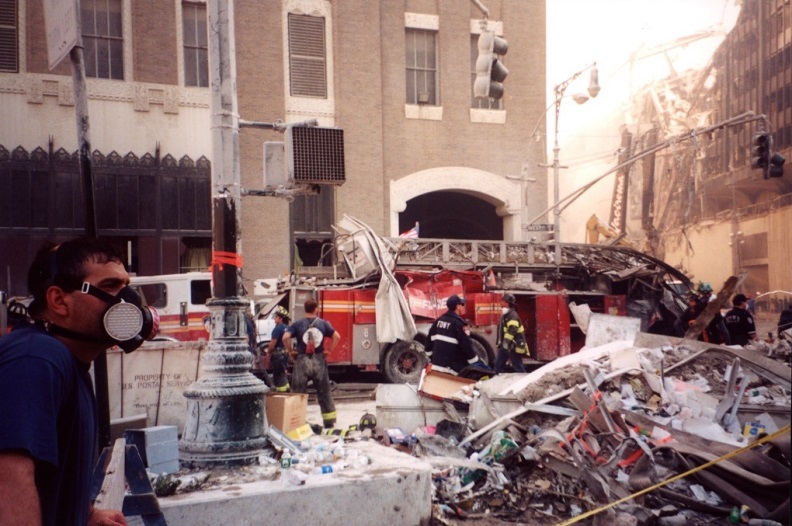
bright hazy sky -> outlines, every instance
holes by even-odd
[[[706,30],[720,31],[722,35],[699,40],[684,47],[675,47],[668,55],[676,70],[699,69],[705,66],[728,30],[732,28],[739,12],[739,0],[547,0],[547,101],[550,105],[554,100],[553,88],[593,62],[597,61],[601,94],[582,105],[576,104],[570,95],[586,92],[590,78],[588,71],[571,83],[561,104],[559,123],[560,162],[570,168],[560,172],[560,198],[564,197],[616,164],[616,151],[620,143],[619,126],[627,121],[625,115],[633,93],[652,81],[670,76],[668,62],[662,54],[635,62],[630,70],[630,54],[641,48],[652,48]],[[561,214],[561,236],[564,241],[584,242],[585,237],[585,222],[593,212],[604,221],[608,221],[613,181],[605,178]],[[555,118],[552,107],[546,117],[548,162],[551,162]],[[553,189],[548,185],[549,202],[553,203]]]
[[[547,60],[548,104],[553,101],[553,87],[593,62],[597,62],[602,90],[599,96],[580,107],[571,100],[564,100],[559,121],[559,137],[573,133],[577,123],[594,122],[629,100],[631,84],[636,89],[656,78],[664,78],[669,71],[663,56],[639,61],[630,76],[629,61],[631,53],[642,47],[654,47],[705,30],[720,30],[724,33],[733,27],[739,8],[739,0],[547,0]],[[717,37],[700,40],[685,47],[679,47],[669,53],[679,70],[703,67],[722,39]],[[566,95],[584,92],[588,85],[589,75],[586,71],[567,90]],[[554,117],[552,109],[548,114],[548,131],[552,134]]]

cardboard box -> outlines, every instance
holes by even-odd
[[[418,391],[421,395],[441,401],[450,397],[455,394],[464,386],[476,383],[477,381],[437,371],[431,369],[422,373],[421,380],[418,387]]]
[[[306,419],[308,395],[303,393],[268,393],[266,396],[266,412],[268,424],[276,427],[285,433],[297,428],[306,423]]]

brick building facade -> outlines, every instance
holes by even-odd
[[[490,0],[487,28],[508,39],[509,49],[503,60],[510,71],[501,103],[472,98],[476,42],[483,16],[472,2],[415,0],[371,2],[352,0],[235,1],[237,92],[241,119],[265,122],[317,119],[321,125],[345,130],[347,183],[314,197],[300,197],[291,203],[277,198],[245,196],[242,203],[242,244],[245,282],[290,271],[295,261],[295,246],[305,264],[317,264],[333,234],[331,225],[345,214],[356,216],[384,235],[394,235],[420,221],[422,237],[522,238],[521,222],[547,207],[546,173],[534,161],[544,158],[544,143],[530,140],[530,132],[545,110],[545,4],[538,0]],[[209,104],[205,2],[175,0],[142,4],[126,0],[82,3],[92,149],[99,178],[97,193],[99,234],[114,240],[127,255],[133,271],[143,274],[178,272],[207,265],[211,229],[210,212],[211,120]],[[77,149],[70,60],[49,71],[42,0],[0,0],[0,187],[5,213],[0,213],[0,263],[12,294],[24,294],[24,268],[41,240],[67,238],[81,233],[84,224],[75,153]],[[278,132],[247,128],[240,131],[241,187],[255,190],[263,185],[263,142],[284,139]]]

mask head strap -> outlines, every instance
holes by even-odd
[[[104,291],[98,288],[93,286],[87,282],[83,282],[80,288],[81,293],[85,294],[89,294],[105,302],[112,305],[122,302],[123,300]]]

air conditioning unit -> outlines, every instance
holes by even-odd
[[[344,143],[343,129],[295,126],[287,129],[285,139],[285,158],[290,179],[296,183],[311,184],[324,184],[339,185],[345,183]]]
[[[284,142],[264,142],[264,186],[268,188],[284,187],[289,188],[299,185],[339,185],[345,183],[345,168],[343,130],[336,128],[326,128],[299,126],[291,126],[286,129]]]

